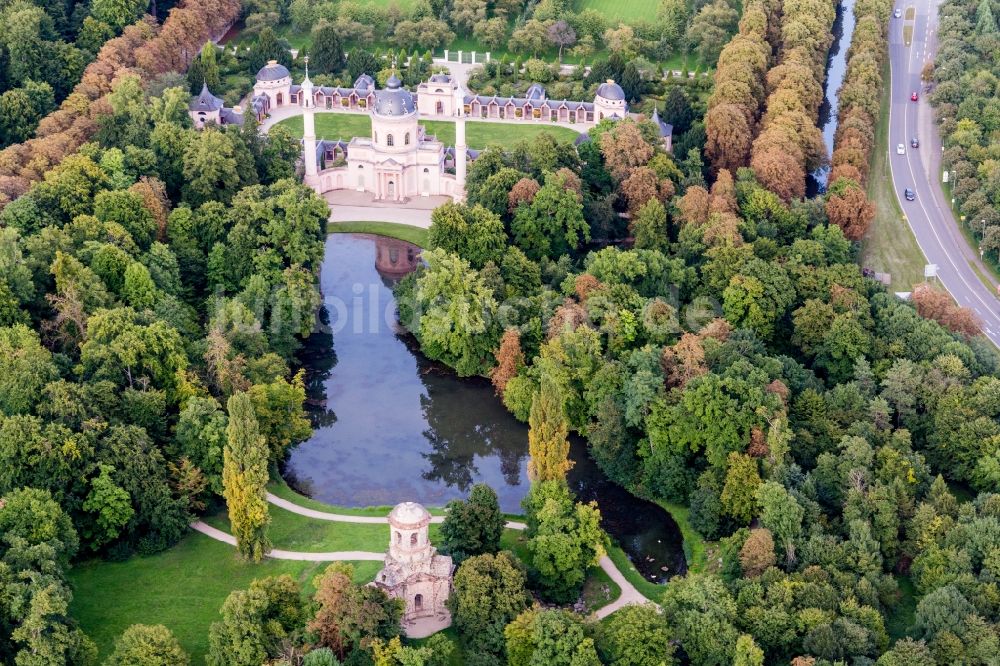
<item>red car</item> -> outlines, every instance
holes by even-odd
[[[915,91],[911,93],[911,95],[910,99],[915,102],[918,101],[918,93]]]

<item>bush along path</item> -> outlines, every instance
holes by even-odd
[[[615,601],[597,610],[594,615],[599,620],[630,604],[653,603],[633,586],[618,569],[607,555],[600,557],[599,566],[621,588],[621,594]],[[303,552],[272,549],[267,556],[275,559],[309,561],[382,561],[386,555],[380,552],[350,551],[318,552]],[[293,513],[320,520],[355,523],[388,524],[388,517],[360,516],[330,513],[304,507],[267,492],[267,498],[270,503]],[[235,546],[235,537],[200,520],[191,524],[191,528],[211,538]],[[505,524],[508,529],[521,530],[527,529],[523,522],[509,521]],[[444,516],[434,516],[431,522],[437,523],[443,522]]]

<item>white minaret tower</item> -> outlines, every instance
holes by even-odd
[[[455,163],[456,171],[457,199],[465,200],[465,190],[467,166],[466,123],[464,109],[464,91],[460,85],[455,88],[455,111],[456,115],[455,128],[456,143],[455,148]]]
[[[315,108],[313,90],[313,85],[308,75],[308,55],[304,58],[305,68],[305,78],[301,87],[301,94],[303,98],[304,113],[303,124],[304,128],[303,139],[303,157],[305,168],[305,183],[314,187],[318,185],[318,169],[316,153],[317,146],[315,132],[314,112]]]

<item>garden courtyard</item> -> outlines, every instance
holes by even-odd
[[[533,139],[543,133],[548,133],[562,141],[574,141],[580,132],[557,125],[501,123],[470,121],[466,123],[466,138],[468,148],[480,150],[491,144],[509,145],[521,139]],[[316,136],[320,139],[334,140],[338,139],[349,140],[354,137],[371,137],[371,120],[369,114],[330,112],[318,112],[315,116]],[[420,124],[425,127],[428,134],[434,135],[446,146],[455,146],[455,127],[452,121],[441,121],[421,120]],[[296,137],[301,138],[303,133],[303,119],[300,114],[277,123],[287,129]]]

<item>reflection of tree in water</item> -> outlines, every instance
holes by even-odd
[[[494,394],[490,383],[480,380],[456,380],[448,370],[440,368],[422,357],[418,357],[421,380],[426,390],[426,395],[421,396],[421,408],[428,427],[423,433],[432,451],[421,454],[431,465],[422,475],[425,480],[444,483],[466,491],[476,480],[480,473],[475,464],[475,456],[499,458],[505,483],[510,486],[521,485],[520,469],[527,452],[527,430],[521,427],[511,427],[511,418]]]
[[[303,341],[303,345],[296,354],[296,359],[299,366],[305,369],[306,409],[314,429],[332,426],[337,420],[336,414],[326,406],[326,393],[325,384],[337,362],[337,356],[333,346],[333,338],[329,325],[329,314],[326,308],[322,306],[318,315],[319,322],[312,334]]]

